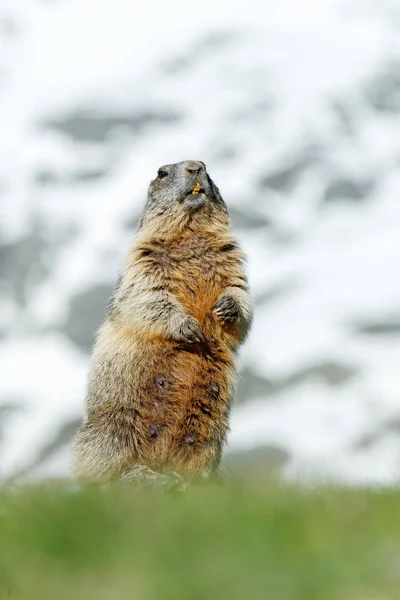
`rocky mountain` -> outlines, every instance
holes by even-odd
[[[329,0],[319,3],[308,0],[239,0],[202,3],[112,0],[2,0],[0,12],[0,477],[67,475],[71,441],[81,417],[89,353],[95,330],[100,324],[123,257],[135,233],[148,183],[160,164],[191,158],[204,160],[230,208],[233,224],[249,257],[250,280],[257,306],[252,336],[241,354],[241,376],[226,461],[235,469],[277,470],[287,478],[330,478],[346,482],[390,484],[400,481],[400,6],[393,0]]]

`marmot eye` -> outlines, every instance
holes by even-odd
[[[168,173],[168,172],[162,169],[161,168],[158,172],[158,177],[161,179],[167,177]]]

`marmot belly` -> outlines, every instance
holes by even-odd
[[[110,409],[116,411],[114,418],[118,422],[118,411],[122,411],[125,419],[129,412],[132,423],[131,439],[126,441],[126,448],[132,452],[132,459],[160,472],[172,468],[182,473],[201,472],[210,460],[210,456],[217,455],[225,441],[228,430],[229,410],[233,390],[234,372],[234,355],[222,338],[220,328],[212,318],[204,326],[205,343],[186,344],[158,338],[148,339],[110,331],[110,324],[104,338],[106,342],[102,344],[100,335],[95,368],[92,374],[93,385],[89,385],[89,411],[91,404],[95,412],[105,410],[109,416]],[[100,377],[103,383],[100,397],[96,399],[96,382]]]

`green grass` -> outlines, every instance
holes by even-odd
[[[400,491],[378,492],[329,488],[310,491],[269,483],[238,483],[220,487],[203,487],[180,495],[162,494],[156,490],[137,490],[127,487],[75,491],[67,486],[52,484],[42,487],[4,491],[0,492],[0,599],[29,600],[154,600],[237,600],[400,600]]]

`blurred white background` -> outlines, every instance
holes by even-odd
[[[95,331],[101,322],[122,259],[133,238],[149,182],[160,165],[187,159],[204,160],[230,208],[235,230],[249,256],[250,279],[256,303],[256,316],[252,335],[241,355],[241,377],[226,458],[232,468],[255,469],[260,475],[275,469],[286,478],[330,478],[345,482],[392,484],[400,479],[400,4],[395,0],[220,0],[186,1],[76,0],[0,0],[0,476],[67,476],[72,439],[81,418],[89,353]]]

